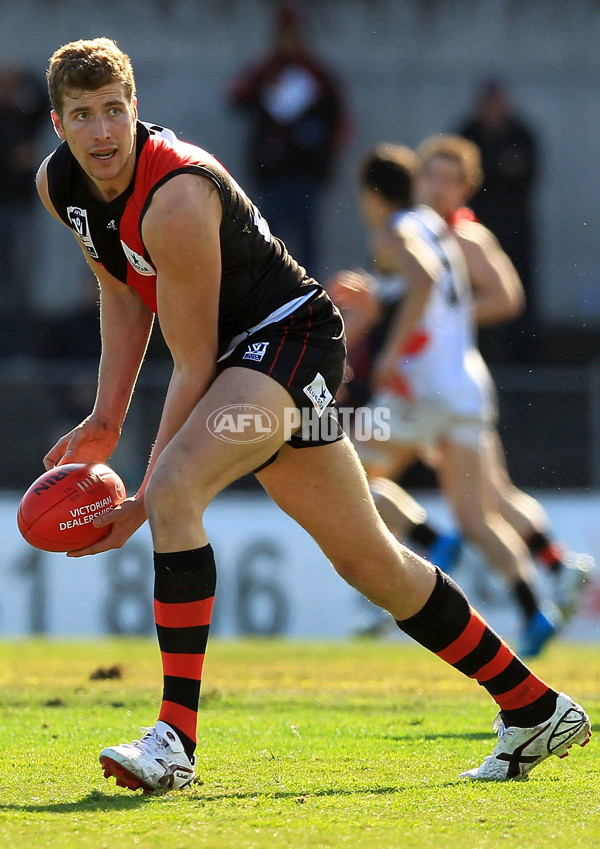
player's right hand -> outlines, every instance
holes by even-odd
[[[105,421],[90,416],[69,432],[61,437],[44,457],[43,461],[45,469],[47,470],[66,463],[105,463],[113,452],[117,444],[120,434],[119,430],[109,427]]]

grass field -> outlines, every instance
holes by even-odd
[[[370,642],[321,644],[274,641],[212,642],[206,664],[200,721],[199,780],[191,789],[157,798],[122,790],[104,779],[96,757],[102,746],[139,737],[139,726],[154,724],[160,692],[160,670],[153,640],[114,640],[74,644],[48,641],[0,642],[0,847],[87,849],[146,847],[240,849],[347,847],[354,849],[470,849],[600,847],[600,754],[594,738],[586,749],[574,748],[569,759],[550,758],[525,782],[474,785],[458,778],[459,771],[478,764],[494,747],[491,726],[496,708],[484,691],[415,645]],[[556,645],[535,666],[536,671],[583,702],[596,725],[600,720],[600,667],[597,648]],[[118,664],[123,677],[110,680],[90,680],[93,671]]]

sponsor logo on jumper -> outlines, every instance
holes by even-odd
[[[274,413],[263,407],[250,404],[237,404],[222,407],[213,412],[207,419],[207,428],[212,435],[221,440],[229,442],[256,442],[263,441],[276,432],[279,426],[279,421]]]
[[[106,229],[115,231],[119,230],[114,219],[111,219],[108,223],[106,227]]]
[[[99,257],[90,234],[87,215],[87,210],[77,207],[69,206],[67,209],[68,218],[73,228],[91,257],[97,260]]]
[[[320,417],[329,403],[333,400],[333,396],[327,387],[324,377],[318,372],[312,382],[303,388],[304,393],[308,396]]]
[[[128,261],[135,270],[135,271],[144,276],[155,276],[156,272],[154,268],[139,254],[134,251],[121,239],[121,245]]]
[[[257,342],[255,343],[251,343],[242,358],[246,360],[252,360],[257,362],[261,362],[266,352],[269,342]]]

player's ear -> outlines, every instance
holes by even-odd
[[[62,126],[62,122],[59,115],[53,109],[51,112],[51,117],[54,129],[57,135],[63,142],[66,138]]]
[[[132,113],[134,120],[138,120],[138,103],[137,98],[135,95],[132,99]]]

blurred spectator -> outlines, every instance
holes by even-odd
[[[37,138],[46,123],[49,106],[46,91],[34,75],[15,66],[1,65],[0,70],[0,243],[2,254],[0,269],[0,357],[29,353],[31,341],[31,316],[30,293],[33,255],[36,242],[34,223],[37,217],[37,206],[35,190],[35,174],[39,159],[36,147]]]
[[[482,223],[492,231],[514,264],[523,283],[526,295],[526,308],[523,316],[507,327],[482,334],[481,347],[487,359],[525,361],[536,358],[535,336],[537,321],[536,296],[534,281],[535,248],[532,203],[532,193],[538,165],[538,146],[536,137],[523,119],[513,109],[506,89],[500,81],[488,78],[479,88],[474,112],[460,123],[456,132],[476,143],[480,148],[485,181],[471,200],[472,209]]]
[[[304,44],[300,12],[293,5],[285,4],[278,8],[274,24],[274,42],[271,52],[260,61],[242,70],[233,82],[229,96],[230,105],[242,108],[252,121],[248,150],[248,167],[256,189],[255,198],[274,235],[284,240],[291,252],[312,276],[320,276],[318,248],[320,206],[324,190],[331,176],[337,152],[345,133],[345,118],[340,87],[333,75],[311,54]]]

